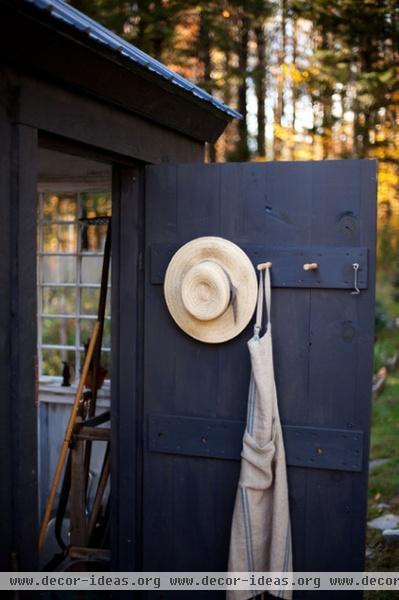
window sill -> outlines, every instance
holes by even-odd
[[[59,381],[53,383],[40,381],[39,384],[39,399],[40,403],[57,404],[72,404],[77,390],[77,386],[73,384],[68,387],[62,387]],[[111,391],[110,385],[104,384],[102,389],[98,390],[97,399],[97,406],[102,407],[109,407]]]

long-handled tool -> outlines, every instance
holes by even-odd
[[[90,219],[81,219],[81,221],[91,225],[96,224],[108,224],[104,251],[104,255],[102,268],[100,294],[97,320],[100,324],[100,330],[93,358],[91,393],[88,411],[88,418],[92,418],[95,414],[97,398],[99,373],[100,366],[101,352],[105,315],[107,296],[109,271],[111,255],[111,239],[112,233],[110,217],[98,217]],[[87,441],[85,451],[85,469],[86,489],[88,481],[91,456],[91,442]]]
[[[40,527],[39,532],[38,549],[40,553],[43,548],[46,534],[51,514],[62,473],[67,457],[69,447],[73,433],[79,408],[81,401],[85,383],[89,370],[98,339],[100,328],[100,322],[96,320],[83,366],[79,383],[75,396],[71,412],[65,434],[63,443],[55,472],[46,506],[45,512]]]

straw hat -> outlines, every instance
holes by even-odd
[[[249,258],[237,245],[223,238],[207,236],[195,239],[182,246],[171,259],[166,272],[164,284],[164,292],[167,306],[173,318],[180,328],[192,337],[203,342],[214,343],[224,342],[237,336],[248,324],[254,312],[257,298],[257,280],[255,271]]]

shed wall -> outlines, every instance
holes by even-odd
[[[0,289],[0,429],[0,512],[3,516],[0,540],[0,570],[8,570],[17,565],[19,570],[34,570],[37,566],[36,548],[37,526],[37,416],[35,380],[36,314],[35,248],[36,242],[36,156],[37,140],[51,139],[53,144],[66,151],[99,157],[115,165],[126,164],[173,162],[203,162],[204,144],[134,114],[50,82],[16,70],[4,64],[0,64]],[[131,250],[131,236],[125,234],[118,242],[118,260],[128,265],[124,258]],[[131,194],[131,203],[137,202],[137,195]]]

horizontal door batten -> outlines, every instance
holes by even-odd
[[[272,287],[301,288],[315,288],[354,289],[354,276],[353,263],[359,264],[358,277],[358,289],[367,289],[368,271],[368,249],[364,247],[325,247],[318,246],[286,247],[250,245],[240,245],[255,265],[261,262],[272,261]],[[171,258],[181,245],[163,243],[151,245],[151,284],[162,284],[167,266]],[[318,263],[318,269],[307,271],[302,267],[307,263]]]
[[[148,445],[151,452],[191,456],[218,459],[239,460],[242,447],[242,439],[245,425],[242,421],[225,419],[212,419],[206,418],[156,414],[148,416]],[[362,471],[363,455],[363,431],[318,427],[283,425],[283,431],[287,462],[289,466],[305,467],[346,471]]]

